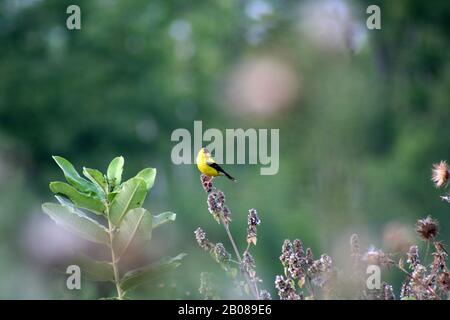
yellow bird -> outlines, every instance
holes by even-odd
[[[205,175],[210,177],[214,177],[223,175],[233,181],[237,180],[231,176],[223,169],[215,161],[211,156],[210,152],[205,148],[201,148],[198,153],[196,160],[197,166],[200,172]]]

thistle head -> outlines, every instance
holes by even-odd
[[[416,231],[423,240],[429,241],[435,238],[437,234],[439,229],[438,226],[438,222],[430,216],[426,217],[428,218],[423,219],[419,219],[416,224]]]
[[[448,183],[449,175],[450,174],[448,165],[446,161],[439,161],[441,162],[437,164],[433,164],[432,175],[431,179],[437,188],[439,188],[447,184]]]

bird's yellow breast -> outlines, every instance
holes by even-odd
[[[208,176],[219,176],[220,174],[217,170],[208,165],[208,161],[212,161],[205,153],[203,149],[201,149],[197,155],[196,162],[199,171]]]

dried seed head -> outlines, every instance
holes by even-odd
[[[256,245],[257,239],[257,227],[260,223],[260,220],[257,213],[256,209],[250,209],[248,214],[247,229],[247,243],[251,244]]]
[[[294,285],[292,280],[288,279],[284,280],[283,276],[277,275],[275,281],[275,287],[278,291],[278,294],[281,300],[300,300],[300,297],[295,291]]]
[[[295,291],[296,290],[291,290],[287,295],[286,299],[284,300],[303,300],[303,296],[302,295],[298,295]]]
[[[259,296],[260,296],[260,300],[272,300],[271,296],[269,292],[265,290],[261,290]]]
[[[292,250],[292,243],[288,240],[286,239],[283,244],[282,247],[282,252],[279,258],[283,266],[286,267],[288,264],[289,260]]]
[[[295,239],[293,242],[293,246],[294,254],[299,258],[304,256],[304,251],[302,243],[299,239]]]
[[[292,249],[292,244],[290,240],[286,239],[287,240],[284,240],[282,247],[282,251],[283,253],[287,252],[290,253]]]
[[[314,260],[314,258],[311,248],[307,248],[306,250],[305,259],[305,263],[307,266],[311,266],[313,264]]]
[[[383,288],[384,300],[395,300],[395,296],[393,291],[393,287],[390,285],[386,283],[383,283]]]
[[[428,218],[423,219],[419,219],[416,224],[416,231],[420,236],[423,239],[429,241],[435,238],[438,232],[438,222],[430,216],[426,217]]]
[[[314,261],[311,266],[308,270],[308,274],[314,284],[321,287],[330,279],[332,268],[332,258],[325,254],[322,254],[320,259]]]
[[[291,254],[289,258],[287,271],[289,275],[292,279],[299,279],[303,276],[302,261],[303,261],[301,257],[299,257],[295,254]]]
[[[211,214],[216,215],[221,213],[223,209],[225,200],[225,197],[222,191],[218,190],[209,193],[207,199],[208,209]]]
[[[288,286],[288,281],[285,280],[283,276],[277,275],[275,279],[275,287],[279,292],[281,291],[285,291]],[[280,297],[281,299],[281,294]]]
[[[284,267],[288,277],[292,279],[300,279],[305,275],[305,271],[308,266],[306,263],[306,258],[302,243],[299,239],[295,239],[292,243],[289,240],[285,240],[282,246],[282,251],[281,255],[279,259]]]
[[[306,267],[305,258],[305,254],[302,243],[299,239],[295,239],[290,247],[290,249],[287,266],[287,271],[289,275],[292,279],[301,279],[304,275],[304,267]]]
[[[448,255],[445,249],[443,244],[440,242],[435,242],[434,245],[436,249],[436,251],[431,255],[433,255],[433,259],[432,268],[434,272],[438,272],[443,271],[446,269],[446,262]]]
[[[202,185],[203,189],[208,193],[212,191],[214,187],[213,186],[212,181],[213,177],[209,177],[205,175],[202,174],[200,177],[200,178]]]
[[[247,251],[245,251],[243,255],[243,261],[242,259],[243,264],[251,268],[254,268],[255,266],[255,261],[252,255]]]
[[[229,261],[231,257],[231,256],[226,250],[222,243],[217,243],[214,248],[213,251],[214,255],[216,259],[219,263],[224,263]]]
[[[449,173],[449,169],[446,161],[442,161],[438,164],[433,164],[432,174],[432,178],[431,179],[437,188],[439,188],[447,184],[448,183]]]
[[[426,275],[427,270],[426,267],[420,264],[417,264],[414,268],[414,269],[411,275],[412,279],[416,280],[417,282],[422,281],[422,280]]]
[[[260,220],[258,216],[258,214],[256,209],[253,208],[249,210],[248,219],[248,225],[251,225],[256,226],[260,224]]]
[[[406,299],[411,297],[412,295],[412,291],[409,280],[408,282],[403,283],[401,288],[400,297],[402,299]]]
[[[206,236],[206,234],[203,230],[203,229],[199,227],[194,231],[195,237],[200,247],[202,248],[206,251],[210,251],[214,248],[214,244],[209,241]]]
[[[442,291],[446,293],[450,291],[450,272],[444,272],[440,274],[439,275],[437,279],[437,280],[439,287]]]
[[[321,261],[323,265],[324,271],[328,272],[329,271],[332,269],[332,261],[331,257],[325,254],[322,254],[320,260]]]
[[[420,263],[419,256],[419,250],[417,245],[412,245],[414,246],[411,246],[407,254],[407,263],[409,263],[411,268],[413,269],[417,265]]]
[[[243,255],[241,267],[243,271],[247,273],[249,276],[251,281],[259,281],[259,278],[257,278],[256,273],[256,268],[255,261],[252,255],[247,251],[245,251]]]
[[[223,207],[222,214],[223,214],[223,218],[226,224],[228,225],[231,221],[232,220],[231,217],[231,211],[226,205]]]
[[[412,292],[415,297],[420,300],[425,300],[430,299],[430,295],[429,288],[428,284],[431,284],[432,280],[431,276],[427,276],[427,268],[421,264],[417,264],[414,268],[411,274],[411,279],[409,284]]]
[[[365,254],[363,258],[363,261],[370,265],[377,265],[381,267],[388,267],[388,268],[394,264],[394,261],[386,254],[381,250],[380,249],[370,248]]]

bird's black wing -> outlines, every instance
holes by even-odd
[[[215,163],[208,163],[208,165],[216,170],[221,173],[222,173],[231,180],[236,181],[236,179],[229,175],[225,170],[220,167],[220,165],[214,162]]]

